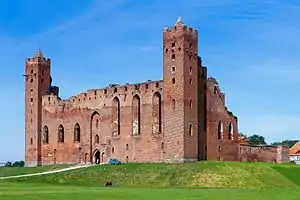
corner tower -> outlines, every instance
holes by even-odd
[[[180,17],[179,17],[175,25],[170,29],[165,29],[163,33],[163,64],[164,98],[164,147],[165,151],[164,158],[165,162],[175,162],[194,161],[198,160],[198,99],[198,75],[199,71],[198,50],[198,31],[186,26],[185,26]]]
[[[33,58],[26,58],[25,75],[25,137],[25,159],[26,165],[32,166],[37,165],[41,165],[41,159],[42,153],[41,147],[41,143],[42,111],[42,96],[49,93],[50,89],[51,82],[50,71],[50,59],[44,58],[41,51],[39,49],[36,54]]]

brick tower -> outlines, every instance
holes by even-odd
[[[167,162],[195,161],[199,159],[199,151],[198,146],[199,140],[198,133],[199,125],[198,113],[199,109],[198,100],[198,75],[199,71],[198,50],[198,32],[189,27],[185,26],[180,17],[179,17],[174,27],[170,29],[165,29],[163,33],[163,69],[164,91],[164,152],[165,150],[164,159]]]
[[[41,147],[41,139],[42,135],[41,131],[42,123],[42,96],[49,93],[51,83],[50,70],[50,60],[43,57],[42,53],[39,49],[36,54],[33,58],[26,58],[25,81],[25,152],[26,150],[25,161],[28,166],[41,165],[42,152]]]

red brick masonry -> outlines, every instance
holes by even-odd
[[[172,29],[163,29],[163,80],[132,84],[120,85],[112,84],[102,89],[91,89],[63,101],[59,96],[59,88],[51,85],[51,60],[44,57],[39,50],[33,58],[27,58],[25,75],[26,81],[25,102],[26,164],[33,165],[56,163],[86,163],[107,162],[109,158],[115,158],[125,162],[179,162],[203,160],[219,160],[236,161],[240,160],[240,152],[238,138],[238,128],[237,117],[225,107],[225,94],[221,92],[218,82],[213,78],[207,78],[207,68],[201,64],[201,59],[198,55],[198,31],[186,26],[179,20]],[[247,151],[242,150],[243,160]]]
[[[281,146],[261,145],[256,145],[240,144],[240,161],[263,162],[261,161],[265,162],[284,163],[289,162],[289,147],[285,146]]]

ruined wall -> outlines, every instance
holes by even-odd
[[[206,86],[207,110],[207,159],[210,160],[230,160],[228,161],[238,160],[238,135],[237,118],[229,111],[225,105],[225,94],[221,92],[221,91],[217,82],[214,78],[208,78]]]
[[[277,163],[288,163],[290,160],[289,147],[287,146],[278,146],[277,149]]]
[[[61,100],[53,95],[49,95],[43,96],[43,127],[47,127],[49,136],[48,141],[45,141],[45,132],[44,137],[42,150],[43,154],[43,163],[64,163],[93,162],[94,154],[95,150],[100,150],[101,154],[101,162],[107,162],[108,158],[116,158],[124,162],[143,162],[162,161],[163,157],[162,128],[163,130],[162,95],[162,81],[148,82],[141,84],[118,86],[113,85],[107,88],[99,90],[90,90],[85,93],[82,93],[67,100]],[[59,125],[63,125],[64,141],[59,141]],[[77,123],[80,128],[80,141],[75,141],[77,129],[74,128]]]
[[[107,162],[109,158],[116,158],[124,162],[154,162],[167,161],[174,162],[204,160],[238,160],[238,135],[237,118],[225,107],[225,95],[221,91],[216,80],[212,78],[207,78],[207,68],[202,66],[200,57],[198,55],[198,31],[185,25],[179,18],[177,22],[171,29],[165,29],[163,35],[163,81],[149,81],[141,84],[111,85],[107,88],[90,90],[65,100],[59,99],[59,88],[51,85],[50,62],[45,65],[49,70],[36,76],[32,83],[27,84],[26,89],[26,162],[39,160],[40,154],[43,164],[56,163],[95,163],[95,155],[99,156],[100,162]],[[41,70],[41,51],[35,56],[39,64],[34,67]],[[27,65],[27,74],[31,65]]]
[[[54,95],[47,95],[43,96],[43,114],[42,127],[43,131],[42,160],[43,164],[56,163],[95,163],[94,157],[95,151],[99,150],[101,154],[101,162],[107,162],[109,158],[116,158],[124,162],[159,162],[164,161],[164,152],[163,123],[165,119],[163,111],[163,81],[158,81],[132,85],[116,86],[112,85],[104,89],[90,90],[86,92],[70,98],[66,100],[62,100]],[[208,88],[206,94],[200,93],[208,103],[206,111],[200,100],[199,102],[202,106],[203,115],[199,115],[199,122],[203,130],[199,130],[199,147],[205,147],[203,151],[199,151],[199,155],[210,160],[238,160],[237,135],[237,120],[226,108],[222,103],[218,104],[218,99],[210,94],[210,90],[211,82],[207,81]],[[219,123],[220,119],[224,128],[221,130],[222,138],[218,140]],[[80,131],[79,142],[77,138],[78,126]],[[63,130],[63,142],[60,135]],[[207,72],[203,69],[203,73]]]
[[[259,162],[272,162],[277,163],[288,162],[289,158],[288,147],[282,146],[259,145],[258,145],[240,144],[239,147],[240,161]]]

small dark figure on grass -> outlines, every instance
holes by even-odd
[[[112,185],[112,181],[108,181],[105,183],[105,187],[111,187]]]

